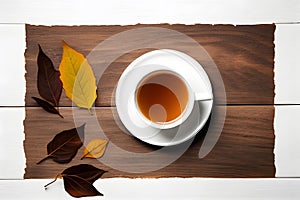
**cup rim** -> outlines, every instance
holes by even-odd
[[[178,73],[172,70],[168,69],[162,69],[164,68],[156,70],[155,70],[148,73],[142,76],[139,81],[135,90],[134,95],[134,103],[136,108],[138,112],[137,112],[141,119],[147,124],[155,128],[162,129],[168,129],[173,128],[183,123],[188,117],[192,111],[194,106],[194,94],[188,82]],[[145,78],[146,78],[152,74],[156,73],[160,73],[158,72],[166,72],[176,76],[177,77],[183,82],[187,89],[188,95],[188,100],[184,109],[179,116],[178,116],[174,119],[170,121],[164,122],[154,122],[145,117],[143,113],[141,111],[138,105],[137,100],[137,94],[139,86],[141,85]]]

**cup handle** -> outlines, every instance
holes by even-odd
[[[195,101],[208,101],[213,99],[212,94],[210,93],[195,93]]]

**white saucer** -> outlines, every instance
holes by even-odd
[[[160,146],[169,146],[182,143],[194,137],[197,133],[205,124],[210,115],[213,103],[213,100],[200,101],[196,101],[193,109],[189,117],[179,126],[169,129],[160,129],[154,128],[145,123],[137,112],[134,102],[134,96],[136,88],[140,80],[144,75],[145,71],[145,66],[153,65],[153,67],[147,68],[146,72],[158,70],[156,67],[164,66],[164,69],[171,70],[178,73],[187,81],[191,88],[196,93],[207,93],[212,95],[213,97],[211,84],[206,73],[200,64],[191,57],[186,54],[173,50],[164,49],[160,50],[155,50],[145,54],[133,61],[126,69],[121,76],[118,83],[116,91],[116,105],[118,114],[123,124],[132,135],[147,143]]]

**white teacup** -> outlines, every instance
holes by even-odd
[[[116,106],[118,115],[122,123],[129,132],[134,136],[145,142],[155,145],[164,146],[176,145],[186,141],[196,135],[198,131],[202,128],[209,117],[212,108],[213,100],[213,95],[210,81],[206,73],[200,64],[195,59],[184,53],[175,50],[165,49],[160,49],[149,52],[142,55],[129,64],[129,65],[122,74],[118,82],[115,95]],[[139,104],[144,102],[139,102],[138,97],[139,88],[149,81],[154,76],[163,72],[168,72],[177,77],[184,87],[185,101],[176,91],[163,77],[153,82],[167,86],[175,95],[178,95],[180,111],[171,118],[165,118],[165,114],[161,111],[165,109],[155,103],[149,105],[155,105],[151,111],[150,106],[146,109],[146,114]],[[159,114],[163,113],[164,117],[158,115],[154,121],[148,113],[153,111]],[[150,96],[157,94],[150,90]]]
[[[174,71],[170,67],[156,64],[148,64],[139,66],[134,70],[130,72],[132,76],[134,74],[139,77],[135,82],[133,87],[135,88],[134,99],[134,104],[132,112],[137,112],[139,117],[148,125],[158,129],[169,129],[180,125],[188,118],[192,111],[195,103],[195,101],[204,100],[209,100],[212,98],[210,94],[202,93],[194,93],[189,84],[181,75]],[[173,98],[167,98],[171,96]]]

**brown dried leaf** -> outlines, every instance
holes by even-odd
[[[44,186],[46,190],[48,186],[57,180],[57,178],[63,178],[65,191],[66,190],[71,196],[76,197],[98,196],[103,196],[92,184],[106,172],[106,171],[97,168],[91,165],[85,164],[81,164],[79,165],[73,166],[66,169],[60,174],[59,173],[55,179],[55,180]]]
[[[38,104],[40,106],[46,111],[50,113],[59,115],[62,118],[64,118],[59,112],[56,108],[46,101],[41,99],[37,97],[32,97],[32,99],[34,99]]]
[[[93,183],[99,178],[107,171],[105,171],[101,169],[99,169],[91,165],[87,164],[81,164],[79,165],[73,166],[68,168],[62,172],[62,176],[68,175],[72,175],[80,177],[86,180],[90,183],[92,184]]]
[[[79,148],[82,146],[84,138],[84,130],[85,124],[82,125],[82,126],[75,128],[63,131],[59,133],[48,143],[47,147],[47,151],[48,155],[43,159],[36,164],[39,164],[48,158],[52,158],[55,162],[62,163],[67,163],[71,161],[72,159],[76,154]]]
[[[40,45],[39,46],[39,52],[37,60],[38,70],[37,84],[39,93],[41,97],[57,106],[59,105],[59,100],[61,95],[62,89],[62,83],[60,79],[60,72],[55,69],[51,60],[43,51]]]
[[[103,196],[93,185],[84,179],[80,177],[70,175],[72,176],[63,176],[64,183],[64,187],[65,189],[71,196],[76,197],[98,196]]]

